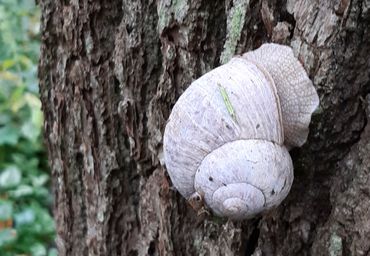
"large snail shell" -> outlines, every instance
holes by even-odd
[[[299,118],[308,108],[289,111],[288,107],[301,108],[301,100],[296,100],[294,104],[286,103],[285,99],[292,100],[289,96],[282,98],[278,97],[283,91],[275,86],[282,81],[276,81],[280,76],[285,77],[283,73],[296,69],[300,72],[305,72],[298,61],[288,61],[288,66],[272,69],[274,75],[270,74],[271,65],[265,65],[265,50],[254,55],[233,58],[230,62],[213,70],[194,81],[178,100],[172,111],[165,129],[164,138],[164,154],[166,166],[173,184],[184,197],[189,199],[195,192],[202,196],[206,204],[218,215],[236,219],[247,218],[278,204],[287,196],[293,180],[293,166],[288,152],[284,145],[284,139],[289,146],[301,145],[307,136],[306,132],[310,119],[305,114],[303,120],[291,120],[291,118]],[[270,44],[262,47],[271,47],[285,51],[287,47]],[[290,140],[284,132],[285,128],[296,137]],[[313,86],[306,75],[301,84]],[[289,123],[299,124],[300,129],[290,128]],[[293,113],[292,117],[284,118],[284,112]],[[302,129],[305,135],[295,134]],[[300,89],[299,84],[290,82]],[[310,99],[303,98],[303,104]],[[282,105],[287,106],[282,113]],[[287,119],[288,125],[282,123]],[[284,88],[292,89],[284,84]],[[288,58],[294,58],[292,53]],[[294,65],[291,70],[289,65]]]
[[[164,149],[166,165],[173,184],[186,199],[194,192],[194,176],[196,170],[205,156],[225,143],[239,139],[258,139],[272,141],[282,145],[283,139],[281,120],[281,115],[279,111],[277,94],[272,84],[258,68],[252,63],[248,62],[241,58],[235,58],[227,64],[213,70],[192,83],[175,104],[166,127],[164,137]],[[235,111],[237,122],[232,117],[228,112],[221,94],[219,84],[226,89]]]

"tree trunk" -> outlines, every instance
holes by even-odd
[[[133,0],[67,1],[41,0],[42,16],[42,42],[39,69],[40,91],[45,119],[45,136],[53,176],[57,233],[56,242],[60,255],[329,255],[370,255],[370,126],[367,121],[370,117],[370,60],[370,0],[364,0],[233,0],[218,1],[194,0],[172,0],[141,1]],[[264,42],[276,42],[290,45],[309,73],[320,96],[320,108],[313,117],[309,139],[303,148],[291,150],[295,168],[295,179],[290,194],[280,207],[261,218],[239,222],[202,215],[198,216],[172,187],[162,162],[162,137],[165,124],[174,103],[191,82],[203,74],[225,62],[232,56],[258,47]]]

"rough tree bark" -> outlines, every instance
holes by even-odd
[[[42,43],[39,69],[40,91],[45,117],[45,138],[48,149],[54,184],[57,245],[60,255],[350,255],[370,255],[370,126],[367,122],[370,118],[370,61],[370,0],[233,0],[217,1],[195,0],[102,0],[98,1],[78,0],[41,0],[42,16]],[[256,48],[264,42],[272,41],[291,45],[309,73],[319,93],[321,101],[320,108],[314,115],[308,143],[302,148],[291,151],[295,167],[295,181],[288,197],[280,207],[268,215],[255,220],[236,222],[205,216],[198,217],[172,188],[162,162],[162,136],[166,120],[175,101],[193,80],[229,59],[232,55]]]

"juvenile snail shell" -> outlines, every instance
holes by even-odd
[[[174,186],[188,200],[202,202],[217,215],[237,219],[250,218],[281,203],[288,193],[293,181],[293,164],[287,149],[303,145],[307,138],[308,128],[312,114],[319,104],[318,96],[304,69],[289,47],[275,44],[264,44],[259,49],[234,58],[226,64],[214,69],[193,82],[178,100],[173,108],[164,132],[164,156],[167,170]]]

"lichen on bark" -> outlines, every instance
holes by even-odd
[[[245,21],[245,17],[247,10],[249,6],[249,0],[237,0],[233,3],[234,5],[228,13],[227,24],[227,34],[223,52],[221,53],[220,62],[223,64],[227,63],[232,57],[235,53],[236,47],[240,38],[241,34]]]

